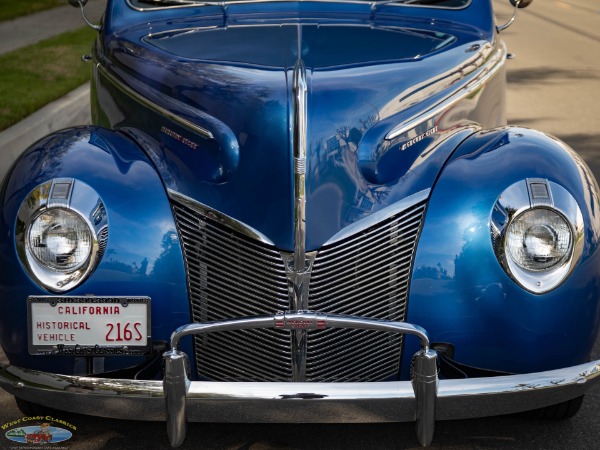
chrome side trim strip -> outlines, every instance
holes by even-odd
[[[418,126],[420,124],[428,121],[441,114],[457,103],[470,95],[487,83],[505,64],[507,52],[505,44],[502,42],[500,47],[489,59],[484,66],[479,69],[480,73],[472,80],[463,87],[437,105],[427,111],[412,118],[407,122],[402,123],[389,132],[385,137],[386,140],[392,140],[404,134]]]
[[[210,131],[175,114],[155,103],[147,99],[133,89],[121,82],[118,78],[113,75],[104,67],[98,64],[97,67],[100,74],[104,77],[114,86],[126,95],[128,96],[145,107],[166,118],[174,122],[180,126],[200,135],[207,139],[214,139],[214,135]]]
[[[195,211],[243,234],[266,244],[274,246],[274,243],[266,236],[257,230],[225,214],[211,208],[191,198],[172,189],[168,188],[167,191],[170,198],[183,204],[187,207]]]
[[[397,214],[402,212],[419,203],[428,199],[431,191],[430,188],[420,191],[386,207],[344,228],[327,240],[322,246],[330,245],[362,231],[383,221]]]

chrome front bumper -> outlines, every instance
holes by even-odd
[[[172,446],[179,446],[184,441],[187,422],[294,422],[298,423],[369,422],[416,422],[418,440],[425,446],[432,442],[435,420],[463,419],[512,413],[555,404],[580,396],[600,382],[600,360],[572,367],[544,372],[498,377],[455,380],[437,380],[436,352],[430,350],[427,335],[422,328],[407,323],[378,321],[352,317],[325,315],[303,312],[290,312],[278,315],[183,326],[172,335],[171,351],[165,352],[165,377],[163,381],[140,381],[59,375],[4,365],[0,369],[0,386],[12,394],[25,400],[67,411],[112,418],[160,421],[167,421],[169,437]],[[189,381],[186,372],[185,355],[177,350],[180,338],[186,335],[235,329],[276,327],[295,330],[326,327],[375,329],[417,335],[421,341],[421,349],[413,358],[412,381],[356,383],[237,383]]]

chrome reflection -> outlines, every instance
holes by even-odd
[[[386,135],[385,140],[392,140],[409,132],[422,124],[435,118],[457,103],[481,89],[505,64],[507,52],[505,44],[502,42],[499,48],[492,52],[490,46],[485,46],[479,51],[475,57],[471,58],[454,72],[437,82],[432,86],[434,87],[441,83],[455,83],[459,80],[464,78],[472,72],[479,71],[474,78],[447,98],[432,108],[420,114],[397,126]],[[412,105],[422,101],[423,92],[418,92],[418,97],[412,100],[410,98],[402,99],[402,102],[410,102],[407,104]],[[421,91],[428,92],[433,88],[429,87]]]
[[[405,198],[363,218],[344,228],[326,241],[322,246],[325,247],[359,233],[405,211],[414,206],[422,202],[426,201],[429,197],[431,189],[429,188],[418,192]]]
[[[100,197],[93,188],[81,181],[70,178],[55,178],[34,188],[23,202],[17,214],[16,227],[16,243],[19,259],[30,276],[45,288],[53,292],[64,292],[74,288],[85,280],[98,265],[106,247],[108,238],[108,220],[105,206]],[[29,242],[29,231],[33,221],[43,213],[54,209],[60,209],[73,212],[84,221],[91,233],[91,249],[86,261],[70,270],[57,270],[45,265],[31,253]]]
[[[186,381],[184,385],[176,381],[173,386],[185,408],[185,420],[192,422],[285,423],[333,423],[410,422],[415,420],[416,392],[411,381],[363,383],[297,383],[281,382],[271,383]],[[0,364],[0,387],[20,398],[42,405],[68,411],[111,418],[163,421],[169,416],[182,419],[175,400],[171,409],[167,409],[171,389],[161,381],[98,378],[56,374]],[[435,420],[455,420],[513,413],[557,404],[580,396],[600,384],[600,359],[588,363],[550,371],[517,375],[469,379],[439,380],[435,403]],[[169,429],[171,442],[177,443],[185,429],[185,421],[180,428],[174,422]],[[174,363],[174,378],[186,378],[183,364]],[[182,354],[176,352],[172,357],[183,363]]]
[[[115,87],[132,99],[150,110],[168,119],[182,127],[207,139],[214,139],[214,135],[208,130],[180,116],[175,114],[159,105],[149,100],[128,86],[113,75],[104,67],[98,63],[97,68],[98,72],[109,82]]]
[[[354,316],[347,316],[306,311],[286,311],[273,315],[249,317],[203,323],[193,323],[179,327],[171,336],[171,350],[163,354],[165,365],[164,387],[167,416],[167,427],[171,444],[178,447],[185,439],[187,416],[186,394],[190,382],[185,374],[182,361],[182,353],[178,349],[179,342],[184,337],[190,335],[198,335],[223,331],[268,328],[286,329],[293,333],[309,329],[346,328],[382,331],[413,335],[419,339],[421,348],[412,358],[411,384],[414,394],[414,419],[416,423],[417,437],[422,446],[428,446],[432,442],[435,425],[435,411],[438,388],[437,365],[437,352],[429,348],[430,343],[427,333],[422,327],[404,322],[383,321]],[[325,397],[311,394],[296,394],[292,398],[302,395],[306,399],[317,399]]]
[[[225,214],[207,206],[187,196],[169,188],[167,189],[169,197],[204,216],[235,230],[246,236],[250,237],[264,243],[274,246],[273,242],[261,232]]]
[[[498,199],[492,211],[490,225],[491,237],[495,254],[498,260],[508,275],[518,284],[525,289],[533,293],[540,294],[547,292],[559,286],[572,272],[579,261],[583,252],[584,242],[584,224],[582,214],[574,197],[563,187],[546,179],[530,178],[516,183],[507,188]],[[524,269],[514,262],[507,253],[506,246],[507,232],[511,223],[517,218],[526,212],[536,209],[546,209],[557,212],[560,216],[564,217],[571,228],[572,242],[571,253],[562,261],[546,270],[533,271]]]
[[[293,135],[294,217],[294,253],[290,255],[282,254],[284,260],[288,282],[291,307],[296,310],[308,310],[308,296],[310,277],[316,252],[306,254],[306,177],[307,155],[307,129],[308,125],[307,106],[307,94],[308,88],[306,71],[303,60],[299,58],[296,63],[293,75]],[[291,331],[292,339],[292,381],[298,382],[305,381],[306,377],[307,343],[307,332],[304,328]],[[298,46],[302,41],[302,27],[298,26]],[[301,55],[301,49],[298,49],[298,55]]]

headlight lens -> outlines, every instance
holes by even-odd
[[[524,212],[514,219],[508,228],[506,238],[506,251],[515,263],[526,270],[541,271],[549,269],[567,259],[572,252],[573,238],[571,228],[565,219],[558,213],[549,209],[535,208]]]
[[[75,288],[88,278],[99,264],[108,242],[108,219],[105,206],[96,191],[88,185],[78,180],[70,178],[56,178],[36,186],[24,200],[19,209],[15,226],[15,241],[19,258],[24,268],[36,283],[52,292],[65,292]]]
[[[76,270],[87,262],[91,254],[93,242],[92,231],[84,220],[75,212],[59,208],[53,208],[39,214],[31,223],[28,242],[31,253],[41,264],[58,271],[69,271]]]

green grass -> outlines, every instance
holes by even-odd
[[[41,42],[0,56],[0,130],[5,129],[21,120],[52,101],[63,96],[74,89],[80,86],[90,79],[92,65],[82,62],[81,55],[89,54],[96,32],[86,27],[77,30],[65,33],[50,39]]]
[[[65,5],[67,4],[67,0],[0,0],[0,21],[10,20],[11,19],[43,10]]]

